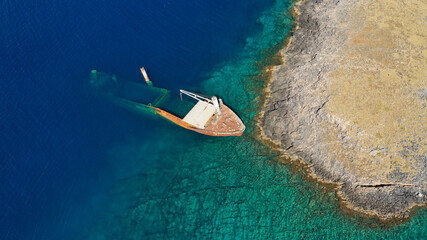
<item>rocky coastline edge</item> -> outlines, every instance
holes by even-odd
[[[334,184],[343,203],[349,209],[385,220],[409,217],[412,209],[418,206],[425,206],[427,201],[426,172],[426,138],[424,122],[425,115],[420,114],[412,120],[421,122],[420,128],[413,131],[417,134],[410,146],[406,145],[396,150],[388,146],[401,145],[406,139],[399,139],[394,142],[392,137],[386,141],[377,134],[369,132],[369,128],[345,118],[345,114],[335,111],[339,106],[340,85],[336,87],[337,72],[354,71],[355,66],[362,68],[370,61],[370,66],[377,67],[376,71],[392,68],[363,55],[352,55],[348,58],[348,53],[361,48],[365,51],[372,51],[372,40],[369,36],[362,39],[362,46],[353,43],[357,34],[365,30],[364,26],[369,25],[369,20],[364,19],[363,13],[368,14],[357,1],[323,0],[301,0],[295,4],[293,11],[296,21],[296,26],[285,48],[280,53],[284,64],[274,67],[271,71],[271,78],[265,90],[266,98],[258,123],[263,139],[273,142],[288,158],[300,161],[309,166],[311,176],[320,181]],[[422,82],[417,87],[412,86],[411,90],[424,95],[424,86]],[[423,95],[420,103],[414,103],[423,113]],[[367,91],[355,85],[353,91]],[[405,147],[418,150],[408,153]],[[395,163],[402,158],[406,165]],[[372,7],[369,2],[364,3],[366,7]],[[425,47],[425,41],[421,40],[421,47]],[[421,64],[425,64],[425,58],[421,57]],[[365,140],[367,135],[370,141]],[[359,116],[364,119],[369,117]]]

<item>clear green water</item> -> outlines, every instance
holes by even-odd
[[[247,129],[243,137],[217,138],[200,135],[177,127],[165,122],[150,139],[140,139],[136,136],[124,141],[112,149],[108,154],[108,162],[115,170],[114,175],[121,179],[112,190],[113,199],[110,208],[105,210],[105,215],[88,235],[89,239],[277,239],[427,239],[426,210],[420,210],[407,222],[398,225],[386,226],[373,219],[365,219],[344,214],[340,208],[334,191],[323,190],[323,186],[306,180],[300,171],[291,171],[291,167],[278,162],[278,154],[257,139],[256,119],[262,99],[260,95],[268,77],[261,73],[265,67],[274,63],[273,55],[283,46],[283,42],[292,26],[292,20],[288,13],[290,6],[287,1],[278,0],[260,19],[264,29],[247,40],[246,48],[234,60],[216,67],[199,88],[199,92],[222,97],[225,103],[233,108],[247,125]]]

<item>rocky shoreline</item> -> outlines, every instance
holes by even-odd
[[[276,143],[284,153],[293,159],[299,159],[310,167],[312,175],[321,181],[332,182],[338,186],[339,195],[348,208],[384,219],[408,217],[412,207],[425,205],[427,201],[427,118],[426,113],[427,86],[425,82],[426,50],[425,24],[423,20],[425,4],[419,1],[403,6],[397,1],[384,0],[374,1],[307,0],[298,2],[295,6],[297,25],[289,44],[281,52],[284,63],[273,70],[271,80],[266,90],[267,96],[259,122],[264,138]],[[419,26],[412,22],[421,22]]]

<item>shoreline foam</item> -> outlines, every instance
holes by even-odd
[[[335,62],[341,58],[354,34],[347,26],[362,27],[364,23],[357,24],[361,18],[354,13],[361,12],[357,3],[343,3],[336,1],[322,1],[316,4],[309,1],[300,1],[295,4],[293,12],[297,25],[294,30],[294,34],[287,45],[282,51],[283,65],[273,67],[272,76],[265,91],[266,100],[258,122],[261,132],[262,138],[273,143],[286,155],[293,160],[297,159],[310,167],[309,175],[321,182],[332,183],[337,186],[338,194],[344,207],[371,216],[376,216],[381,219],[404,218],[409,216],[410,209],[425,205],[426,188],[422,185],[425,165],[415,175],[416,181],[411,183],[408,176],[404,181],[399,181],[395,178],[370,176],[348,171],[349,165],[343,161],[334,159],[327,148],[333,141],[324,137],[331,129],[324,125],[332,123],[338,127],[345,129],[347,123],[329,112],[334,105],[329,102],[331,97],[329,78],[328,74],[338,69],[327,62]],[[349,134],[339,133],[340,137],[346,138]],[[335,142],[333,144],[346,144],[346,142]],[[289,126],[293,123],[298,126]],[[304,94],[309,96],[300,96]]]

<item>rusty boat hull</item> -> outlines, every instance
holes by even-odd
[[[245,130],[245,126],[238,116],[226,105],[222,104],[221,109],[222,114],[214,121],[210,121],[207,126],[203,129],[199,128],[185,122],[180,118],[162,109],[153,107],[157,114],[178,125],[189,130],[197,132],[201,134],[212,136],[241,136]]]

